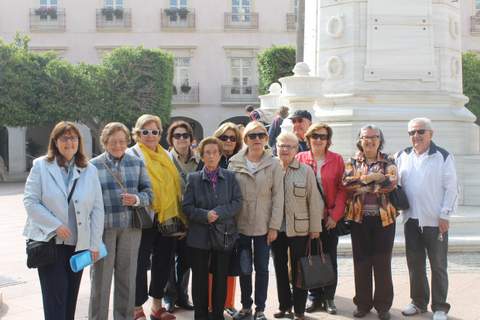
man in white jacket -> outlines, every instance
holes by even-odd
[[[408,132],[412,146],[397,153],[396,158],[400,182],[407,195],[410,205],[410,209],[403,211],[405,224],[404,229],[406,245],[406,255],[410,278],[410,295],[412,302],[401,312],[405,316],[410,316],[425,312],[430,299],[430,293],[426,270],[426,258],[427,254],[431,266],[432,308],[434,320],[446,320],[450,305],[446,302],[448,289],[447,259],[449,219],[455,210],[458,191],[456,171],[453,157],[450,153],[434,144],[432,140],[433,132],[431,121],[426,118],[415,118],[408,123]]]

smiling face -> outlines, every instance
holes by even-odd
[[[221,140],[223,147],[223,152],[228,156],[232,155],[235,149],[237,143],[236,138],[236,132],[230,129],[224,132],[219,138]]]
[[[368,129],[364,129],[361,131],[360,138],[361,148],[362,146],[363,152],[367,155],[375,155],[378,153],[380,145],[380,134],[377,130],[369,128]]]
[[[309,139],[309,143],[312,151],[315,153],[318,151],[325,152],[329,141],[329,137],[327,129],[323,128],[319,128],[321,129],[316,130],[311,134],[309,134],[310,138]]]
[[[172,140],[174,148],[178,151],[182,150],[186,150],[190,147],[191,143],[191,137],[187,130],[185,128],[181,127],[177,127],[173,132],[172,136]]]
[[[69,161],[74,157],[78,150],[79,142],[79,138],[77,134],[73,131],[67,131],[56,140],[56,146],[60,154],[68,161]]]
[[[156,123],[152,121],[150,121],[145,124],[140,130],[140,142],[142,143],[150,149],[155,151],[160,141],[161,135],[161,129],[157,127]],[[156,135],[154,134],[157,133]]]
[[[283,163],[288,164],[292,162],[298,150],[298,142],[292,139],[286,138],[279,141],[277,139],[277,145],[276,143],[278,157]]]
[[[255,128],[247,133],[245,141],[249,150],[254,151],[263,151],[264,147],[266,144],[268,140],[268,136],[266,132],[260,128]]]
[[[307,131],[311,124],[311,121],[305,118],[298,117],[300,118],[295,118],[291,119],[293,126],[293,131],[296,136],[301,140],[303,140]]]
[[[126,150],[128,146],[128,138],[122,130],[117,130],[109,137],[105,146],[107,152],[115,158],[120,158],[124,155]]]
[[[411,143],[416,153],[421,154],[428,150],[433,136],[433,131],[426,129],[425,124],[421,122],[414,122],[408,129],[409,134]]]

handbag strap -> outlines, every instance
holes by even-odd
[[[317,187],[319,191],[325,206],[327,205],[325,196],[323,192],[323,190],[318,181],[317,177],[315,177],[315,182],[316,180]],[[310,164],[310,168],[311,167],[313,171],[314,169],[314,168],[313,164]],[[318,170],[320,170],[319,168]]]
[[[75,179],[71,190],[70,191],[67,199],[67,203],[70,203],[72,197],[77,184],[79,178]]]
[[[317,245],[317,251],[318,255],[320,255],[322,262],[325,263],[325,255],[323,251],[323,246],[322,242],[320,238],[319,238],[311,240],[310,238],[307,242],[306,251],[305,256],[310,257],[311,257],[311,243],[315,241]]]
[[[107,171],[110,173],[116,182],[125,194],[126,192],[127,194],[127,190],[120,177],[112,171],[110,167],[106,164],[105,160],[103,158],[102,162]]]

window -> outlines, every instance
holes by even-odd
[[[189,81],[189,73],[191,58],[189,57],[176,57],[174,61],[174,94],[187,94],[190,86]]]
[[[232,94],[251,94],[251,85],[253,65],[253,58],[231,58],[231,63],[232,85]]]
[[[298,0],[293,0],[293,13],[294,13],[297,18],[298,16]]]
[[[170,7],[173,8],[187,8],[187,0],[170,0]]]
[[[232,0],[232,21],[235,22],[249,22],[251,18],[250,16],[251,10],[251,0]]]
[[[105,0],[105,7],[108,8],[123,8],[123,0]]]
[[[40,7],[57,7],[57,0],[40,0]]]

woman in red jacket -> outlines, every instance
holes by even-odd
[[[343,217],[344,213],[346,197],[346,193],[342,186],[342,178],[344,171],[344,162],[342,156],[328,150],[331,145],[332,134],[332,130],[327,124],[319,123],[315,123],[310,126],[305,135],[306,141],[311,150],[299,153],[295,156],[299,161],[312,167],[315,173],[325,204],[324,219],[322,223],[324,232],[320,233],[324,251],[330,254],[332,265],[337,275],[337,254],[338,236],[335,230],[337,222]],[[311,313],[319,309],[325,310],[330,314],[336,314],[337,310],[334,301],[337,281],[332,285],[310,291],[310,298],[307,304],[306,311]]]

